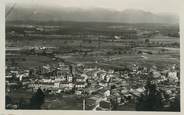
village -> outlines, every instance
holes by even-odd
[[[144,67],[134,64],[119,71],[111,69],[106,69],[99,67],[87,67],[82,64],[65,64],[63,61],[55,65],[51,65],[47,64],[43,66],[28,70],[23,70],[16,68],[16,70],[11,70],[11,68],[6,68],[6,96],[10,96],[8,97],[11,98],[11,92],[15,92],[21,89],[30,94],[35,93],[39,88],[43,91],[45,96],[52,96],[61,97],[74,96],[81,99],[80,105],[79,109],[88,110],[120,110],[125,109],[125,106],[132,106],[129,108],[137,109],[136,105],[140,102],[137,101],[144,95],[148,95],[149,91],[146,86],[149,84],[155,85],[157,91],[162,92],[161,98],[162,102],[162,110],[169,110],[166,108],[170,108],[180,94],[180,90],[179,86],[180,82],[179,68],[178,65],[172,65],[168,66],[165,70],[160,70],[155,66],[149,67],[151,68]],[[17,99],[6,103],[6,108],[13,109],[28,109],[28,104],[26,107],[26,101],[24,103],[24,106],[19,107],[19,100]],[[41,107],[43,109],[51,109],[45,105],[49,105],[44,103]],[[16,97],[15,93],[13,97]],[[28,99],[27,103],[29,103]]]

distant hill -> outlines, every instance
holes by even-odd
[[[59,8],[43,7],[31,7],[15,6],[15,7],[9,15],[7,19],[7,21],[14,21],[19,20],[27,21],[31,20],[38,21],[71,21],[90,22],[109,22],[128,23],[169,23],[173,24],[178,23],[178,16],[173,14],[155,14],[151,12],[147,12],[142,10],[130,9],[129,9],[122,11],[118,11],[106,9],[99,8],[87,9],[74,8],[66,7]],[[6,8],[6,12],[11,8],[7,6]]]

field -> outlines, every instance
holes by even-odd
[[[178,30],[177,26],[162,25],[144,24],[127,24],[101,23],[84,23],[66,22],[59,26],[43,23],[39,25],[33,23],[32,26],[24,24],[15,23],[11,23],[7,25],[7,29],[6,47],[16,47],[20,48],[27,49],[35,47],[56,47],[57,49],[56,53],[52,56],[34,55],[29,55],[21,54],[21,58],[25,58],[25,61],[19,61],[18,64],[20,67],[27,68],[32,67],[41,66],[45,64],[58,63],[58,60],[53,60],[53,58],[57,58],[65,61],[71,63],[82,63],[90,65],[95,65],[109,67],[120,67],[126,65],[135,64],[139,64],[147,66],[151,66],[154,65],[162,67],[172,64],[179,64],[180,60],[180,51],[178,45],[180,41],[179,37],[167,36],[170,32],[170,31],[177,32]],[[137,29],[142,32],[148,30],[151,32],[160,31],[160,33],[155,35],[155,34],[150,37],[143,38],[139,36],[135,39],[115,39],[112,32],[109,36],[103,35],[104,36],[99,35],[98,31],[102,31],[104,28],[104,31],[109,30],[110,26],[116,29],[124,29],[129,27],[132,28]],[[33,28],[35,26],[41,28],[46,28],[48,32],[40,32]],[[145,42],[146,39],[149,39],[149,42],[154,46],[147,46]],[[172,46],[172,44],[177,44],[177,46]],[[12,62],[7,62],[8,66]],[[164,29],[169,31],[163,31]]]

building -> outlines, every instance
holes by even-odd
[[[87,85],[87,83],[83,82],[76,82],[75,84],[75,88],[78,90],[84,89]]]
[[[59,87],[62,89],[70,89],[74,88],[74,84],[66,81],[62,81],[62,83],[61,81]]]
[[[46,89],[50,89],[54,88],[54,83],[48,83],[44,82],[46,83],[43,82],[41,83],[37,83],[33,84],[34,89],[39,89],[37,88]]]
[[[178,82],[177,72],[175,71],[171,71],[169,72],[168,73],[168,78],[170,82]]]

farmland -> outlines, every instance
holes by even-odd
[[[56,47],[57,49],[55,56],[69,62],[74,63],[78,63],[93,64],[97,63],[101,65],[112,66],[121,66],[133,63],[151,65],[164,65],[176,63],[179,64],[179,41],[179,37],[166,36],[166,32],[161,31],[166,28],[175,30],[173,32],[178,31],[177,26],[166,26],[164,25],[156,27],[156,23],[151,31],[149,29],[153,26],[148,24],[119,24],[122,26],[112,23],[99,24],[89,23],[68,23],[62,23],[62,26],[49,25],[45,25],[46,23],[31,25],[22,24],[10,23],[7,27],[7,31],[6,46],[9,47],[16,46],[25,49],[29,49],[35,47]],[[136,34],[139,34],[147,29],[151,32],[151,37],[139,36],[135,39],[117,39],[113,37],[116,35],[104,36],[98,35],[91,30],[98,28],[106,30],[107,28],[109,29],[111,27],[118,29],[128,28],[127,27],[138,30]],[[19,65],[22,66],[27,66],[42,65],[46,62],[53,62],[52,57],[42,56],[38,55],[34,57],[35,56],[28,56],[28,57],[24,54],[21,55],[26,58],[26,62],[20,62]],[[47,28],[48,33],[43,31],[39,32],[37,28]],[[150,44],[144,42],[148,39]],[[70,32],[75,33],[81,33],[79,34],[70,34]],[[153,33],[156,31],[160,31],[160,33]],[[89,33],[86,36],[85,32]],[[143,29],[141,28],[146,27]],[[88,28],[85,27],[88,26]],[[61,33],[58,32],[61,31]]]

